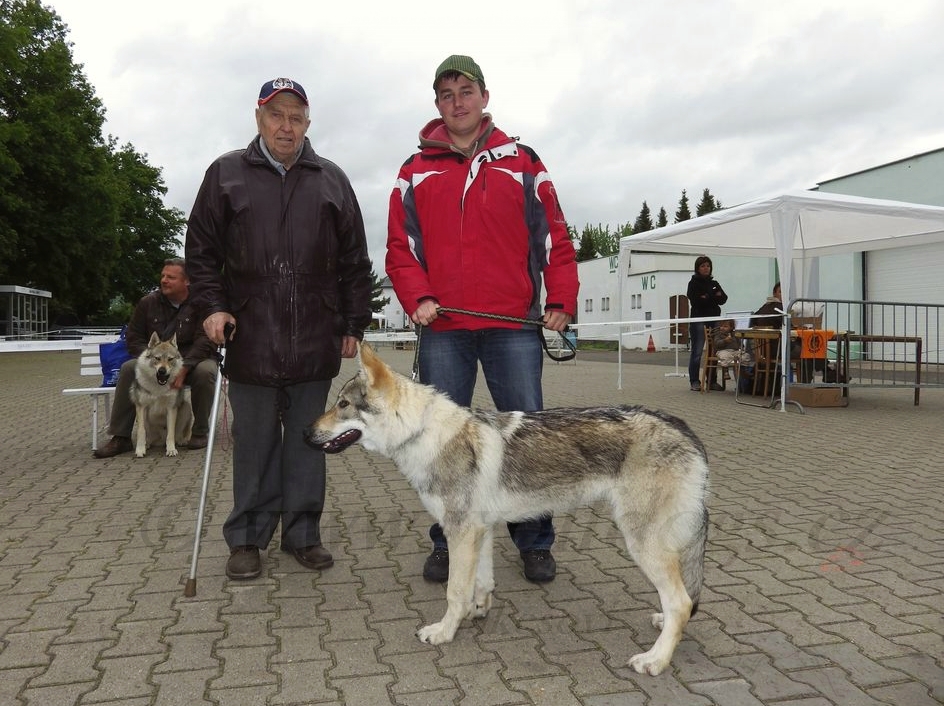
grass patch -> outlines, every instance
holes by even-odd
[[[592,340],[584,340],[578,339],[578,350],[591,350],[614,351],[618,351],[618,345],[616,341]]]

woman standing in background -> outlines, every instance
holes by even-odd
[[[721,317],[721,305],[725,304],[728,298],[721,286],[713,277],[712,270],[713,266],[710,258],[703,255],[695,259],[694,273],[688,285],[687,294],[690,304],[689,316],[693,318],[706,317]],[[699,321],[689,323],[690,356],[689,369],[690,387],[692,391],[701,391],[700,374],[701,364],[705,341],[705,329],[715,323],[711,321]],[[711,371],[711,380],[706,382],[712,390],[719,391],[723,389],[717,382],[717,368],[713,367]]]

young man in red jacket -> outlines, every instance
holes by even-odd
[[[576,308],[578,283],[575,253],[554,187],[536,152],[497,129],[486,109],[489,99],[482,71],[470,56],[451,55],[439,65],[434,77],[435,104],[440,116],[420,130],[420,151],[403,163],[390,199],[386,268],[399,300],[415,324],[424,327],[419,350],[420,380],[448,394],[458,404],[470,406],[479,362],[498,411],[533,411],[543,408],[541,381],[543,352],[539,327],[497,319],[439,312],[440,307],[543,321],[544,328],[560,332],[572,321]],[[523,559],[525,576],[535,582],[552,581],[557,570],[550,551],[555,535],[550,516],[533,521],[508,524],[510,533]],[[435,582],[448,580],[448,547],[441,526],[430,528],[433,549],[424,566],[424,577]],[[540,303],[542,279],[547,292],[546,302]]]

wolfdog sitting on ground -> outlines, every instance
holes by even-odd
[[[440,622],[423,627],[416,633],[422,641],[437,644],[452,640],[463,617],[485,617],[491,605],[493,592],[492,527],[496,522],[519,521],[600,501],[607,503],[627,545],[628,552],[658,592],[663,612],[652,614],[652,625],[661,631],[651,650],[631,657],[628,664],[639,673],[660,674],[667,666],[698,601],[702,582],[708,515],[706,505],[708,474],[706,451],[697,436],[678,418],[637,406],[555,409],[531,413],[474,411],[458,405],[432,387],[416,383],[388,368],[367,345],[360,345],[358,374],[342,387],[335,405],[305,431],[307,443],[333,454],[357,442],[392,459],[416,491],[426,509],[442,526],[449,542],[449,575],[446,613]]]
[[[193,417],[189,388],[174,389],[170,385],[183,368],[183,359],[176,345],[176,334],[167,341],[161,341],[155,331],[152,335],[147,347],[137,359],[135,367],[135,379],[132,384],[130,394],[136,410],[136,439],[135,456],[141,458],[145,456],[147,448],[165,439],[166,456],[178,456],[176,444],[184,445],[190,440]]]

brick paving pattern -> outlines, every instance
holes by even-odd
[[[849,408],[781,412],[735,405],[732,392],[695,395],[662,354],[628,356],[620,392],[615,364],[586,355],[577,363],[545,366],[546,405],[646,404],[684,417],[707,445],[712,468],[711,522],[703,599],[666,674],[640,677],[624,665],[631,655],[650,646],[657,634],[647,621],[657,596],[627,557],[605,510],[590,507],[556,519],[558,579],[541,587],[524,581],[516,551],[504,532],[496,532],[496,602],[487,619],[463,623],[454,642],[438,647],[421,644],[412,633],[445,611],[444,587],[422,580],[429,518],[393,464],[358,447],[331,458],[322,538],[335,557],[335,567],[320,573],[305,570],[273,545],[264,554],[264,576],[252,582],[229,582],[222,573],[227,552],[220,528],[231,505],[229,420],[220,420],[194,598],[184,598],[205,455],[198,450],[167,459],[156,449],[138,461],[130,453],[103,461],[90,458],[88,400],[62,397],[61,389],[89,383],[78,375],[78,353],[4,353],[0,364],[0,704],[56,706],[106,704],[137,706],[339,705],[352,706],[644,705],[919,706],[944,703],[944,395],[931,389],[914,408],[909,390],[856,390]],[[413,353],[386,349],[380,354],[403,373],[409,371]],[[353,375],[354,363],[346,360],[340,379]],[[476,404],[490,404],[482,388]]]

